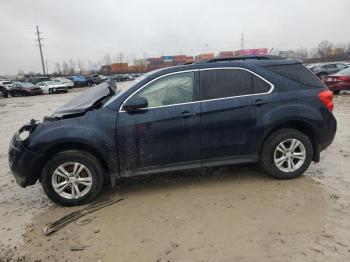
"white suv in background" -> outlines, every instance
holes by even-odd
[[[62,77],[56,77],[58,78],[53,78],[52,80],[59,83],[63,84],[67,86],[67,88],[73,88],[74,86],[74,82],[66,78]]]
[[[7,91],[10,91],[14,85],[10,80],[0,80],[0,86],[6,88]]]
[[[40,82],[35,85],[39,87],[42,89],[43,93],[53,94],[56,93],[67,93],[68,91],[68,89],[66,85],[65,84],[54,81],[43,81],[45,82]]]

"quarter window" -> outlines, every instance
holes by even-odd
[[[260,78],[245,70],[239,69],[220,69],[218,70],[209,70],[201,71],[201,100],[205,100],[221,98],[239,96],[244,95],[264,93],[268,92],[271,88],[271,86]]]
[[[136,97],[145,97],[148,101],[148,107],[157,107],[167,105],[177,104],[189,102],[193,102],[194,76],[194,72],[188,72],[186,73],[181,73],[163,77],[164,78],[159,79],[145,87],[140,92],[136,94]]]

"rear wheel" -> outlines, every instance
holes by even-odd
[[[313,154],[313,147],[311,141],[306,135],[299,131],[294,129],[283,129],[271,134],[265,142],[260,155],[260,163],[264,170],[273,177],[279,179],[289,179],[297,177],[304,173],[311,163]]]
[[[51,200],[63,206],[71,206],[83,204],[91,201],[99,194],[103,186],[104,174],[103,170],[98,160],[92,155],[86,152],[75,150],[69,150],[57,154],[48,162],[44,169],[41,180],[44,191]]]

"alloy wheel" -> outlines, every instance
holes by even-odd
[[[82,197],[88,193],[91,189],[92,185],[92,175],[88,168],[82,164],[77,162],[69,162],[62,164],[58,167],[55,170],[52,177],[52,186],[55,192],[62,197],[68,199],[77,199]]]
[[[302,142],[297,139],[287,139],[279,143],[274,152],[274,162],[278,169],[284,172],[293,172],[297,170],[302,166],[305,161],[306,157],[306,151],[305,147]]]

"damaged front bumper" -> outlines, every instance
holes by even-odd
[[[24,187],[35,184],[38,179],[40,175],[38,165],[43,157],[43,155],[35,152],[33,152],[26,147],[26,139],[22,140],[20,136],[24,131],[29,132],[29,136],[34,130],[36,126],[36,122],[31,121],[31,123],[24,126],[15,133],[11,140],[9,150],[9,165],[12,173],[18,185]]]

